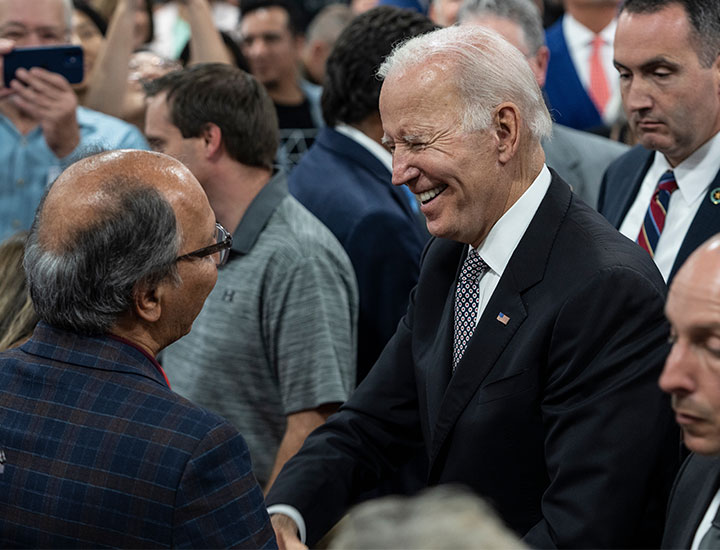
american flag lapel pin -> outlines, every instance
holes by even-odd
[[[0,474],[4,474],[4,467],[6,460],[6,456],[3,450],[1,448],[0,450]]]
[[[503,325],[507,325],[510,320],[510,317],[501,312],[500,312],[496,318],[496,320],[503,324]]]

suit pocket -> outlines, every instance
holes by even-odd
[[[535,372],[530,369],[524,369],[518,373],[496,380],[490,382],[479,389],[477,395],[476,403],[485,403],[505,398],[522,393],[533,387],[536,381]]]

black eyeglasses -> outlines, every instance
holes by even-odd
[[[193,258],[200,258],[212,255],[217,254],[216,263],[217,267],[224,265],[227,261],[229,255],[229,251],[233,242],[231,234],[220,224],[216,222],[216,238],[217,242],[214,244],[183,255],[176,258],[176,261],[185,260]]]

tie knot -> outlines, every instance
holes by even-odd
[[[592,46],[594,50],[599,50],[605,43],[604,39],[599,35],[595,35],[592,40]]]
[[[488,268],[487,264],[482,259],[474,248],[471,248],[468,253],[463,265],[460,276],[462,281],[477,280]]]
[[[658,191],[666,191],[670,194],[679,188],[676,181],[672,170],[667,170],[661,177],[658,183]]]

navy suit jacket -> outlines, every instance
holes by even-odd
[[[550,51],[550,56],[544,89],[546,94],[553,118],[557,123],[581,130],[599,127],[604,125],[604,121],[580,80],[572,60],[562,28],[562,18],[546,30],[546,44]]]
[[[720,485],[720,459],[716,457],[701,456],[693,453],[684,462],[672,490],[662,544],[662,548],[674,549],[681,548],[690,548],[697,529]]]
[[[390,172],[377,158],[355,141],[331,128],[323,128],[313,145],[289,176],[290,192],[332,231],[347,253],[353,265],[358,283],[360,303],[358,325],[358,381],[363,379],[394,332],[398,322],[407,309],[409,293],[416,283],[419,271],[419,259],[427,238],[420,228],[404,191],[392,185]]]
[[[170,391],[161,372],[136,348],[113,338],[81,336],[40,323],[29,341],[20,348],[0,353],[0,446],[5,458],[0,475],[0,547],[224,548],[228,547],[277,548],[261,493],[252,473],[249,454],[245,441],[227,421]]]
[[[678,463],[678,432],[667,396],[656,385],[668,350],[668,327],[663,313],[665,285],[650,256],[611,227],[600,215],[574,196],[567,184],[556,176],[509,262],[471,338],[455,373],[451,374],[455,284],[468,247],[456,242],[433,238],[424,252],[419,280],[406,315],[372,371],[338,413],[309,436],[300,452],[288,462],[266,498],[269,504],[285,503],[295,506],[305,517],[310,545],[329,528],[358,493],[405,460],[418,445],[424,445],[430,465],[426,484],[463,483],[490,500],[506,523],[535,548],[602,548],[657,547],[661,541],[663,515]],[[509,320],[506,325],[496,319],[501,311]]]
[[[636,146],[618,159],[609,166],[603,178],[598,201],[598,209],[614,227],[619,228],[633,203],[656,153],[641,146]],[[720,231],[720,205],[714,204],[708,194],[704,198],[684,238],[671,270],[668,280],[669,285],[678,270],[693,251],[709,238]],[[710,191],[720,187],[720,171],[710,185]]]

